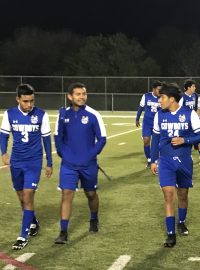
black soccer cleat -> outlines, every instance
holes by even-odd
[[[29,234],[31,236],[36,236],[38,233],[40,229],[40,225],[38,221],[36,224],[32,223],[30,227]]]
[[[177,224],[178,231],[180,235],[187,236],[189,233],[188,229],[186,228],[188,227],[186,227],[184,222],[180,223]]]
[[[57,244],[66,244],[68,240],[68,235],[67,231],[61,231],[59,235],[55,240],[54,243]]]
[[[151,168],[151,162],[147,162],[146,167],[146,168],[150,169],[148,168]]]
[[[89,232],[98,232],[98,220],[96,219],[91,219],[90,222]]]
[[[168,234],[166,239],[164,243],[164,247],[172,248],[172,247],[176,245],[176,234]]]
[[[28,240],[22,237],[18,237],[16,242],[12,245],[12,249],[15,250],[20,250],[24,248],[28,243]]]

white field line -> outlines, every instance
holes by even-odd
[[[190,257],[189,256],[188,261],[200,261],[200,257]]]
[[[109,267],[108,270],[122,270],[130,260],[131,258],[131,256],[127,255],[122,255],[112,264],[113,265]]]
[[[35,253],[25,253],[16,258],[16,260],[23,263],[30,259],[34,254],[35,256]],[[18,267],[11,265],[13,264],[9,264],[7,265],[1,269],[5,270],[13,270],[17,268]]]
[[[119,146],[127,144],[125,143],[127,142],[125,142],[118,143]]]
[[[138,129],[131,130],[121,133],[120,133],[113,135],[107,137],[107,139],[109,139],[120,136],[126,134],[131,133],[142,129],[140,128],[136,128]]]
[[[113,135],[107,137],[107,139],[109,139],[120,136],[126,134],[140,130],[142,128],[140,128],[132,130],[117,134]],[[5,165],[3,166],[0,166],[0,170],[6,168],[10,166]],[[56,152],[57,151],[53,151],[52,154],[55,154]],[[46,156],[46,154],[43,155]]]

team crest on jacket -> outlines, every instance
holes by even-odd
[[[182,123],[186,121],[186,117],[183,113],[183,115],[180,114],[179,117],[179,121]]]
[[[81,122],[84,124],[86,124],[90,121],[89,120],[88,116],[82,116]]]
[[[33,124],[36,124],[38,121],[38,116],[36,115],[37,116],[32,115],[30,120],[31,120],[32,125]]]

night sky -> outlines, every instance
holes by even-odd
[[[27,0],[0,0],[0,25],[1,39],[12,36],[13,33],[17,28],[35,26],[47,30],[60,30],[66,29],[83,35],[114,34],[118,32],[124,33],[130,37],[135,37],[139,40],[144,43],[149,41],[156,37],[156,33],[161,29],[168,26],[200,34],[200,1],[178,0],[124,0],[112,1],[114,0],[89,1],[85,0],[79,1],[74,0],[70,1],[66,0],[65,1]]]

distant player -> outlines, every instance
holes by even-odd
[[[39,229],[39,223],[35,216],[34,207],[34,195],[38,185],[42,168],[43,152],[41,138],[43,142],[46,154],[47,165],[46,170],[46,176],[50,177],[52,173],[52,162],[50,128],[48,116],[46,112],[34,106],[35,99],[34,94],[34,90],[32,86],[28,84],[21,84],[17,86],[17,99],[18,106],[7,110],[4,114],[0,131],[1,133],[1,146],[2,160],[5,165],[10,165],[11,175],[14,189],[15,189],[22,207],[23,213],[21,233],[16,242],[13,244],[12,249],[19,250],[24,248],[28,242],[27,238],[29,233],[30,236],[36,236]],[[12,133],[13,143],[11,157],[8,156],[7,149],[8,141],[10,133]]]
[[[139,122],[141,114],[144,110],[144,115],[142,127],[142,134],[144,146],[144,152],[147,159],[147,167],[150,168],[151,161],[150,148],[151,139],[153,128],[153,120],[156,113],[160,108],[160,105],[158,101],[159,90],[161,89],[162,83],[159,81],[154,81],[152,84],[152,92],[149,92],[143,95],[141,101],[140,100],[140,105],[137,112],[136,121],[136,126],[140,128],[140,122]]]
[[[184,92],[182,96],[182,97],[179,102],[180,106],[184,106],[186,108],[190,110],[195,110],[196,112],[197,97],[198,99],[196,92],[195,94],[196,86],[196,82],[193,80],[189,79],[184,82]]]
[[[195,110],[198,114],[198,109],[200,106],[199,102],[198,101],[198,94],[194,91],[196,91],[196,83],[194,80],[190,79],[189,79],[184,82],[184,93],[180,101],[179,102],[180,105],[190,110]],[[195,144],[194,147],[199,153],[199,158],[200,156],[200,144]]]
[[[155,114],[152,141],[151,154],[152,160],[151,169],[154,174],[158,173],[161,187],[164,195],[167,233],[167,238],[164,244],[165,247],[172,247],[176,244],[175,223],[175,208],[176,194],[178,198],[178,230],[181,235],[188,235],[188,230],[185,223],[188,205],[188,190],[192,185],[193,164],[191,154],[192,144],[200,142],[200,121],[196,112],[180,106],[179,101],[183,95],[177,84],[164,84],[160,92],[160,102],[162,110]],[[159,155],[158,165],[154,162],[158,159]]]
[[[60,170],[60,181],[59,186],[62,191],[60,222],[60,233],[58,237],[55,241],[55,244],[65,244],[68,239],[68,227],[72,209],[72,203],[79,180],[87,198],[90,211],[90,223],[89,232],[98,232],[98,218],[99,200],[97,192],[97,177],[98,173],[97,156],[102,150],[106,142],[106,130],[102,118],[99,113],[85,104],[87,100],[87,93],[85,85],[81,83],[74,83],[69,86],[68,91],[68,98],[71,102],[71,106],[67,108],[60,108],[55,130],[55,144],[58,154],[62,159]]]

